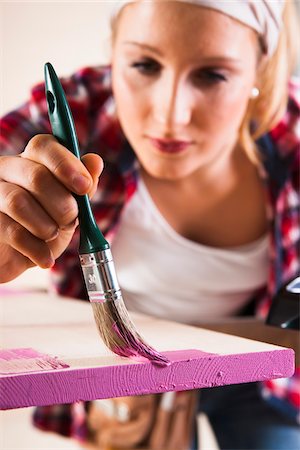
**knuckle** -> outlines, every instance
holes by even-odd
[[[27,146],[31,148],[32,147],[40,146],[41,144],[44,140],[44,136],[43,136],[39,134],[34,136],[33,136],[29,142]]]
[[[78,214],[78,208],[75,200],[72,196],[71,194],[66,197],[62,203],[60,219],[60,223],[63,227],[69,224],[75,220]]]
[[[14,215],[18,214],[18,215],[22,214],[23,210],[25,212],[28,208],[28,201],[26,192],[16,188],[10,191],[6,194],[6,205],[7,211],[13,214]]]
[[[5,166],[6,162],[10,157],[9,156],[1,155],[0,158],[0,167]]]
[[[6,228],[6,232],[8,240],[8,242],[17,245],[24,243],[25,234],[25,230],[23,228],[19,223],[11,221],[7,226]]]
[[[49,173],[48,169],[44,166],[40,164],[36,165],[34,165],[30,171],[29,169],[28,178],[28,182],[30,186],[30,188],[34,190],[35,191],[40,191],[42,187],[48,184],[49,180]]]
[[[42,233],[41,232],[40,238],[44,240],[46,242],[52,241],[52,240],[56,239],[58,234],[57,235],[58,229],[57,231],[57,226],[52,225],[54,226],[49,225],[47,228],[47,230]]]
[[[18,157],[19,156],[13,156],[1,155],[0,158],[0,181],[2,181],[6,182],[7,178],[9,178],[10,174],[14,172],[15,164],[15,162]],[[1,129],[0,132],[1,134]]]
[[[33,136],[28,143],[25,149],[25,151],[31,150],[35,150],[41,147],[45,147],[49,143],[50,135],[42,134],[38,134],[34,136]]]

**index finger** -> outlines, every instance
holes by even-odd
[[[20,156],[41,164],[48,168],[51,173],[69,190],[80,195],[86,194],[88,192],[92,185],[93,180],[88,170],[80,160],[67,149],[63,146],[51,135],[36,135],[31,139],[23,152]]]

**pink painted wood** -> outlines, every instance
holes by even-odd
[[[89,304],[69,299],[63,299],[40,294],[23,296],[2,296],[0,306],[3,310],[2,337],[2,348],[15,349],[10,352],[0,352],[0,373],[2,360],[2,374],[0,374],[0,409],[9,409],[37,405],[44,405],[74,402],[80,400],[89,400],[217,386],[292,376],[294,369],[294,354],[293,350],[192,327],[159,320],[141,315],[132,315],[135,323],[148,342],[168,356],[173,363],[167,367],[156,366],[146,361],[134,361],[111,354],[105,347],[97,333]]]
[[[81,400],[89,400],[172,391],[177,391],[270,379],[278,377],[290,376],[293,372],[293,351],[284,349],[277,351],[230,355],[222,355],[210,354],[196,350],[164,352],[172,361],[171,365],[163,368],[147,362],[131,364],[115,365],[101,365],[101,360],[98,367],[80,369],[72,368],[61,370],[43,371],[24,374],[2,375],[0,379],[1,409],[7,409],[38,405],[44,405],[75,402]]]

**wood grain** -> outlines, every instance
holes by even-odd
[[[42,294],[2,295],[0,306],[2,313],[1,338],[1,347],[6,349],[31,348],[38,352],[58,358],[69,367],[49,370],[36,370],[32,372],[1,374],[0,379],[0,409],[8,409],[29,406],[68,403],[80,400],[88,400],[208,387],[292,376],[294,369],[294,354],[293,350],[211,331],[156,319],[151,317],[135,314],[131,315],[138,329],[149,343],[167,355],[173,363],[167,367],[160,367],[147,362],[123,358],[113,354],[105,347],[99,336],[94,322],[90,305],[79,301]]]

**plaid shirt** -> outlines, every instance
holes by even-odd
[[[117,119],[111,89],[111,75],[110,66],[99,68],[84,68],[62,82],[75,122],[80,146],[82,153],[93,152],[100,153],[105,163],[105,169],[101,177],[98,189],[92,201],[93,210],[98,224],[108,240],[112,239],[116,230],[122,208],[134,192],[138,183],[137,170],[137,162],[133,152],[123,134]],[[281,285],[299,273],[299,178],[300,102],[299,87],[294,80],[290,85],[290,95],[286,114],[275,128],[257,142],[263,161],[260,170],[267,196],[267,208],[270,225],[269,268],[268,286],[257,296],[257,314],[266,318],[273,297]],[[22,151],[32,136],[42,133],[51,133],[47,112],[44,88],[44,84],[40,84],[32,89],[30,101],[4,117],[1,122],[1,154],[13,155]],[[41,429],[54,431],[83,440],[87,437],[85,418],[88,404],[78,403],[71,405],[61,405],[36,408],[34,423]],[[77,256],[78,240],[78,233],[76,233],[69,247],[57,261],[52,272],[52,289],[62,295],[87,299]],[[276,406],[282,407],[295,417],[300,405],[299,395],[300,389],[298,371],[292,379],[271,380],[262,384],[262,395]]]

